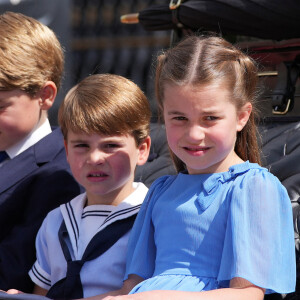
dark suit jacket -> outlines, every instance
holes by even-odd
[[[11,288],[15,288],[25,292],[32,292],[33,284],[28,276],[28,272],[32,266],[36,258],[35,251],[35,238],[38,230],[44,218],[48,212],[61,204],[70,200],[83,191],[72,177],[66,158],[61,131],[57,128],[53,132],[25,151],[11,160],[6,162],[0,169],[0,289],[5,290]]]

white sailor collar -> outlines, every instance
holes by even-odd
[[[60,210],[68,232],[69,237],[75,256],[78,251],[78,247],[79,235],[80,232],[79,227],[81,223],[82,214],[84,206],[86,202],[86,193],[84,193],[79,195],[73,199],[69,202],[65,204],[60,205]],[[148,189],[143,183],[139,182],[140,183],[133,183],[135,190],[126,198],[118,205],[113,207],[111,212],[103,223],[99,228],[97,232],[101,231],[110,224],[118,220],[127,218],[135,214],[137,214],[146,195]]]

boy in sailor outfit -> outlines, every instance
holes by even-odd
[[[63,132],[68,161],[75,179],[85,188],[86,192],[78,196],[69,202],[50,212],[44,221],[38,233],[36,240],[37,259],[29,274],[35,285],[34,293],[45,295],[51,298],[76,298],[94,296],[108,291],[115,290],[121,287],[125,270],[126,252],[129,233],[135,217],[147,192],[147,187],[142,183],[134,182],[134,172],[137,165],[142,165],[147,161],[150,146],[149,125],[151,115],[148,100],[140,89],[132,82],[118,75],[102,74],[88,76],[69,91],[64,100],[59,110],[59,123]]]

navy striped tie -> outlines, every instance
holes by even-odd
[[[136,215],[136,214],[127,218],[118,220],[108,226],[94,236],[88,245],[81,260],[72,261],[71,255],[69,251],[67,243],[65,239],[68,235],[68,234],[64,221],[62,223],[59,230],[58,235],[61,245],[63,253],[67,262],[66,277],[58,281],[51,287],[46,296],[52,299],[74,299],[83,298],[83,290],[80,275],[81,269],[85,262],[92,260],[98,257],[108,250],[112,246],[127,232],[132,228]]]

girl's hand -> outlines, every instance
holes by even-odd
[[[150,294],[150,292],[146,292],[129,295],[117,296],[114,297],[112,296],[105,297],[103,300],[154,300],[153,290]],[[149,299],[148,297],[149,295]]]
[[[128,295],[116,296],[109,296],[104,298],[103,300],[159,300],[163,295],[161,292],[163,291],[147,291],[149,292],[145,292]],[[173,298],[169,298],[170,300],[171,299]],[[165,293],[165,291],[162,292]],[[168,298],[164,298],[167,299],[168,299]]]
[[[125,300],[138,299],[136,298],[132,298],[136,295],[122,295],[120,296],[109,296],[104,298],[103,300]]]

